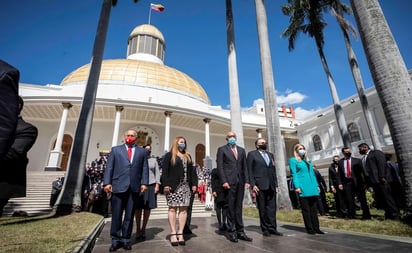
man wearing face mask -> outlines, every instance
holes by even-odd
[[[282,236],[282,233],[277,231],[276,212],[277,207],[276,204],[276,194],[278,191],[278,186],[274,161],[274,155],[267,151],[266,139],[260,138],[255,141],[256,150],[249,152],[247,156],[247,167],[249,172],[250,184],[257,197],[257,206],[259,211],[260,225],[263,235],[266,236],[275,235]]]
[[[385,218],[387,219],[400,220],[400,213],[392,196],[390,185],[389,183],[393,181],[390,172],[386,166],[386,160],[385,156],[383,152],[379,150],[371,150],[368,144],[362,143],[358,145],[360,155],[363,155],[362,162],[364,164],[365,172],[368,176],[368,180],[372,187],[374,191],[377,201],[381,201],[384,207],[385,211]]]
[[[338,180],[338,186],[340,190],[343,190],[344,200],[347,210],[347,218],[351,219],[355,217],[356,210],[355,201],[355,196],[357,196],[362,208],[362,219],[370,219],[370,212],[367,203],[366,199],[364,178],[365,178],[362,165],[362,160],[354,157],[352,157],[351,149],[347,147],[342,148],[342,153],[345,157],[338,161],[338,171],[339,175]]]
[[[138,199],[139,195],[147,190],[147,186],[149,182],[149,171],[146,150],[135,145],[137,133],[133,128],[125,132],[124,141],[126,143],[112,148],[106,166],[104,177],[104,191],[108,193],[112,193],[111,201],[112,211],[112,218],[110,234],[112,239],[112,244],[109,250],[111,253],[122,247],[126,250],[131,250],[131,237],[133,225],[133,221],[135,208],[134,203]]]
[[[329,176],[329,187],[332,192],[333,192],[335,201],[335,205],[337,213],[337,217],[342,218],[345,216],[345,210],[343,200],[343,191],[337,186],[339,185],[338,180],[339,175],[338,172],[338,163],[340,159],[341,158],[337,155],[336,154],[333,158],[332,163],[329,168],[328,172]]]
[[[233,132],[228,132],[226,136],[227,144],[218,148],[216,158],[217,156],[217,167],[220,180],[228,201],[228,223],[227,237],[232,242],[238,242],[238,240],[251,241],[253,240],[245,234],[242,215],[244,193],[249,187],[249,176],[247,168],[245,149],[236,145],[236,134]]]

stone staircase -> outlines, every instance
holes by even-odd
[[[64,172],[60,171],[46,171],[42,172],[27,172],[27,182],[26,197],[18,198],[14,198],[10,199],[8,203],[5,207],[3,211],[3,216],[12,216],[13,212],[24,211],[30,216],[45,214],[49,213],[52,210],[49,206],[50,196],[52,187],[52,183],[56,178],[64,175]]]
[[[12,216],[13,212],[24,211],[30,216],[45,214],[49,213],[51,210],[49,203],[52,186],[52,182],[58,177],[63,176],[65,172],[59,171],[44,171],[40,172],[28,172],[27,177],[27,192],[26,197],[20,198],[11,198],[3,211],[3,216]],[[162,219],[167,218],[167,212],[168,208],[166,202],[165,196],[158,194],[158,207],[151,212],[150,219]],[[212,215],[212,210],[206,210],[204,205],[197,199],[195,199],[192,209],[192,217],[207,217]]]

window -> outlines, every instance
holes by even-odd
[[[312,138],[312,139],[314,146],[315,151],[319,151],[323,149],[321,139],[319,135],[314,135]]]
[[[348,125],[348,129],[350,136],[352,142],[360,141],[361,139],[358,127],[357,126],[355,123],[351,123]]]

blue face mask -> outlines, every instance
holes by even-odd
[[[235,145],[236,143],[236,138],[233,137],[229,137],[231,138],[227,138],[229,139],[227,140],[230,145]]]
[[[178,143],[178,148],[182,150],[186,147],[185,143]]]
[[[298,150],[298,152],[300,156],[304,156],[306,153],[306,151],[304,150]]]

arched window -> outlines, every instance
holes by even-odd
[[[314,146],[315,151],[319,151],[323,149],[322,144],[322,143],[321,139],[319,135],[314,135],[312,138],[312,139]]]
[[[361,139],[358,127],[355,123],[351,122],[353,123],[348,124],[348,129],[350,136],[352,142],[360,141]]]

